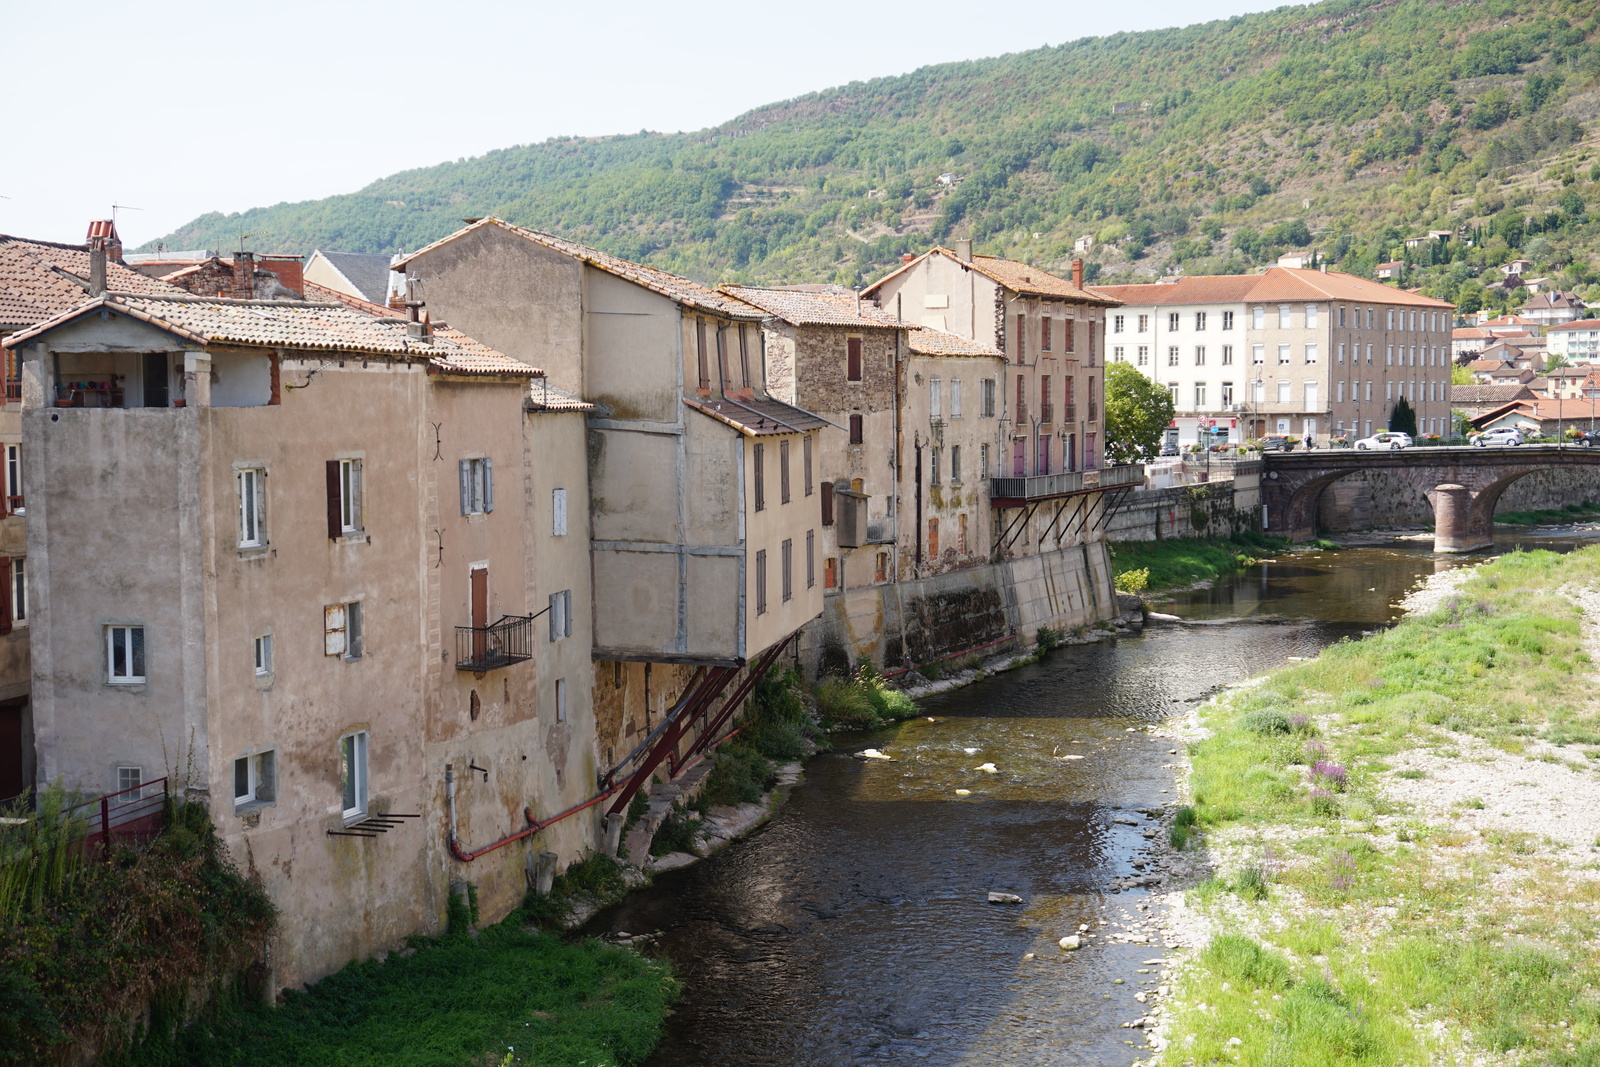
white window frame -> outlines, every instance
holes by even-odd
[[[253,639],[253,669],[256,677],[267,677],[273,675],[273,636],[270,631],[259,635]]]
[[[1292,309],[1290,305],[1278,305],[1278,329],[1288,329],[1292,328]]]
[[[5,476],[7,500],[3,502],[9,510],[11,499],[20,498],[24,500],[24,506],[15,508],[13,514],[26,515],[20,443],[8,443],[5,450],[6,465]]]
[[[1167,355],[1167,366],[1172,367],[1180,366],[1180,347],[1176,345],[1169,345]]]
[[[487,514],[493,512],[492,458],[484,456],[472,456],[460,460],[458,469],[461,515]]]
[[[1197,311],[1194,313],[1195,319],[1194,329],[1198,332],[1206,330],[1207,314],[1205,311]]]
[[[1195,366],[1206,366],[1206,346],[1198,344],[1195,348]]]
[[[1234,328],[1234,311],[1224,311],[1222,314],[1222,330],[1229,331]]]
[[[145,626],[137,624],[113,624],[105,626],[107,683],[117,685],[144,684],[147,680],[147,662],[135,664],[132,646],[136,634],[139,647],[138,658],[145,661],[149,655],[145,637]],[[117,643],[118,635],[121,635],[124,648],[122,670],[118,673],[118,658]],[[133,673],[136,666],[143,668],[137,673]]]
[[[340,517],[341,534],[347,536],[362,534],[364,530],[363,485],[362,459],[358,458],[339,459]]]
[[[1319,314],[1318,305],[1314,303],[1306,304],[1305,313],[1305,329],[1316,329],[1318,325],[1318,320]]]
[[[1168,312],[1168,328],[1169,332],[1178,332],[1181,328],[1181,313],[1177,312]]]
[[[572,590],[564,590],[549,595],[549,638],[552,642],[570,636],[572,631]]]
[[[1148,332],[1150,316],[1147,314],[1140,314],[1138,317],[1138,333],[1143,334]]]
[[[27,607],[26,556],[12,558],[11,565],[11,605],[13,626],[25,626],[28,618]]]
[[[950,384],[950,418],[960,418],[962,414],[962,379],[951,379]]]
[[[362,601],[357,600],[325,606],[325,656],[339,656],[348,662],[364,658],[364,623]]]
[[[1280,342],[1278,345],[1278,365],[1286,365],[1290,363],[1292,347],[1289,342]]]
[[[1264,365],[1265,359],[1265,345],[1261,343],[1252,344],[1252,361],[1254,365]]]
[[[943,412],[942,395],[942,381],[938,378],[930,378],[930,416],[934,418],[942,417]]]
[[[552,492],[552,536],[565,536],[568,532],[567,490],[563,488],[554,488]]]
[[[369,801],[368,768],[370,734],[363,730],[343,735],[339,738],[341,778],[341,807],[343,819],[348,820],[367,815]]]
[[[555,679],[555,719],[558,724],[567,722],[567,685],[565,679]]]
[[[126,804],[131,803],[143,797],[143,787],[145,783],[142,766],[127,764],[118,764],[115,768],[115,792],[120,794],[130,790],[139,789],[138,793],[132,797],[124,796],[119,798],[119,804]]]
[[[1113,334],[1121,334],[1125,332],[1125,316],[1121,314],[1113,315]]]
[[[258,466],[236,468],[236,487],[238,495],[238,547],[242,549],[263,547],[268,543],[265,527],[265,468]]]
[[[1277,382],[1277,402],[1282,403],[1292,403],[1292,382],[1287,379],[1279,379]]]
[[[1309,342],[1304,344],[1304,362],[1309,365],[1313,365],[1317,363],[1319,354],[1317,342]]]
[[[1206,382],[1196,382],[1194,385],[1194,409],[1197,411],[1204,411],[1206,406]]]
[[[274,779],[275,775],[275,750],[268,749],[238,757],[233,762],[233,800],[235,813],[264,805],[275,799]],[[241,768],[245,774],[245,790],[241,793],[239,789],[239,775]]]
[[[1137,355],[1137,366],[1147,366],[1149,363],[1149,346],[1143,345],[1139,345]]]
[[[1265,306],[1256,306],[1251,309],[1252,313],[1252,328],[1258,330],[1265,329]]]

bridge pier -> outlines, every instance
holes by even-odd
[[[1442,553],[1462,553],[1474,551],[1493,545],[1491,523],[1476,521],[1473,505],[1476,494],[1463,485],[1452,483],[1436,485],[1429,495],[1434,510],[1435,526],[1434,551]]]

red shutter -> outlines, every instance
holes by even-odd
[[[330,459],[326,464],[327,511],[328,537],[337,541],[342,535],[342,527],[340,473],[340,461]]]
[[[0,557],[0,634],[9,634],[13,627],[13,613],[11,599],[11,581],[12,561],[10,557]]]
[[[847,379],[851,381],[858,381],[862,379],[862,339],[853,337],[847,339]]]
[[[853,414],[849,418],[849,444],[864,444],[864,415]]]

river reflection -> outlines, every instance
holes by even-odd
[[[688,988],[651,1067],[761,1067],[904,1063],[948,1065],[1125,1064],[1140,1055],[1119,1023],[1138,1016],[1136,971],[1159,947],[1098,944],[1068,955],[1055,948],[1057,938],[1131,906],[1143,893],[1103,894],[1110,879],[1127,874],[1144,841],[1141,828],[1111,821],[1174,798],[1169,743],[1137,729],[1180,712],[1229,683],[1394,620],[1394,602],[1436,569],[1472,561],[1432,555],[1424,544],[1295,556],[1259,565],[1210,589],[1181,594],[1163,608],[1186,621],[1151,626],[1140,637],[1056,650],[1045,661],[924,702],[925,717],[879,733],[836,737],[838,752],[813,759],[785,807],[765,829],[697,866],[659,876],[653,886],[597,918],[589,933],[658,931]],[[989,905],[990,889],[1020,894],[1022,907]],[[861,762],[848,755],[873,745],[895,762]],[[1540,547],[1570,547],[1571,541],[1542,539]]]

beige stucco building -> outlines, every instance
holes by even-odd
[[[588,544],[561,529],[563,497],[588,493],[582,402],[529,385],[538,372],[452,331],[386,317],[359,302],[306,304],[110,294],[7,339],[23,366],[23,439],[30,453],[36,777],[94,794],[143,787],[161,777],[205,802],[240,866],[259,876],[282,913],[269,956],[272,988],[299,984],[442,924],[451,883],[475,882],[486,918],[502,916],[523,897],[527,869],[542,851],[570,861],[599,840],[596,811],[541,825],[594,796],[597,771],[589,693]],[[63,406],[62,389],[79,380],[116,382],[117,394],[91,407]]]

